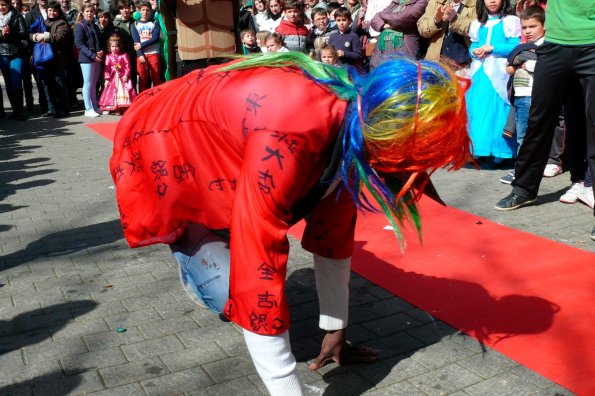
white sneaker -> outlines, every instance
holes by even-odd
[[[103,112],[102,110],[102,115],[108,115],[111,113],[109,111],[105,110]]]
[[[577,197],[578,200],[584,203],[588,206],[593,209],[595,204],[595,200],[593,192],[593,187],[586,187],[582,184],[581,187],[578,192]]]
[[[570,203],[568,204],[576,203],[578,200],[578,194],[582,187],[584,182],[580,181],[582,182],[577,182],[572,184],[570,188],[560,197],[559,201],[565,203]]]
[[[98,117],[101,115],[99,114],[93,110],[87,110],[84,112],[84,116],[87,117]]]
[[[563,173],[562,169],[559,165],[555,164],[547,164],[544,171],[543,176],[546,177],[554,177]]]

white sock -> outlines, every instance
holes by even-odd
[[[244,336],[249,352],[257,371],[271,395],[272,396],[302,396],[303,394],[300,382],[295,371],[296,367],[296,362],[291,350],[288,331],[283,332],[282,334],[270,336],[257,334],[243,329]]]
[[[317,291],[319,300],[320,314],[319,325],[322,330],[337,330],[346,328],[348,321],[349,295],[349,290],[350,268],[351,258],[341,259],[333,259],[327,258],[314,254],[314,265]]]

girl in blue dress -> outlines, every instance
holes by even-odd
[[[509,0],[478,0],[476,7],[478,19],[471,23],[469,34],[472,43],[469,50],[473,59],[470,70],[471,86],[466,96],[469,119],[470,136],[473,144],[473,151],[475,158],[493,156],[495,163],[515,157],[517,151],[515,139],[508,139],[503,137],[502,133],[510,108],[507,92],[507,84],[509,77],[506,73],[507,55],[520,43],[521,27],[519,18],[512,15],[506,15],[509,5]]]

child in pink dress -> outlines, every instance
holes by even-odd
[[[131,104],[134,99],[137,95],[130,79],[131,70],[130,63],[130,59],[127,53],[121,50],[122,46],[121,39],[117,34],[113,34],[109,39],[108,46],[110,51],[105,59],[104,78],[105,82],[103,91],[99,103],[100,108],[104,113],[115,112],[122,114]]]

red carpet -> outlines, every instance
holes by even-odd
[[[359,216],[353,265],[355,272],[518,362],[580,395],[595,395],[595,315],[592,305],[595,301],[595,258],[593,254],[527,233],[499,225],[479,217],[448,207],[443,207],[430,200],[424,200],[421,204],[424,233],[423,248],[413,232],[405,232],[409,245],[405,253],[401,254],[393,232],[385,228],[388,224],[383,215],[364,214]],[[116,125],[104,123],[89,125],[93,130],[105,137],[111,138]],[[292,229],[292,235],[301,238],[301,223]]]
[[[111,122],[106,122],[102,123],[95,123],[85,125],[98,134],[107,139],[113,142],[116,127],[117,123]]]
[[[413,232],[405,232],[409,245],[402,256],[391,229],[384,229],[388,224],[383,215],[363,215],[359,217],[353,263],[353,271],[514,360],[580,395],[595,395],[595,314],[591,305],[595,302],[595,256],[590,253],[530,234],[503,226],[453,208],[443,207],[426,198],[421,204],[424,233],[423,248]],[[303,224],[298,224],[291,232],[299,239]]]

